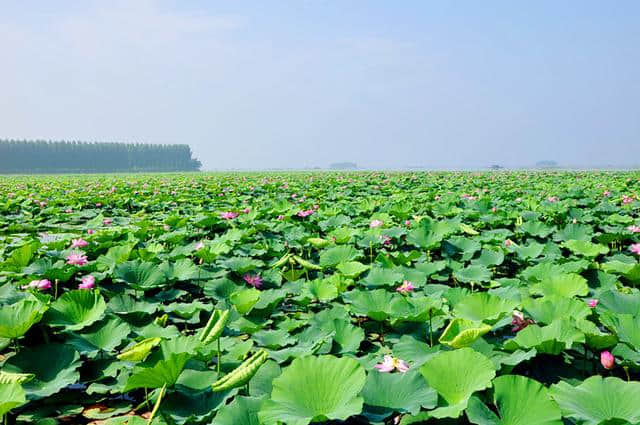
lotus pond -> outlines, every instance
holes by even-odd
[[[335,424],[640,424],[640,200],[640,172],[405,173],[316,173],[269,173],[0,177],[0,415],[7,424],[214,424],[218,425]]]

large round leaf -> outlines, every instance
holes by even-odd
[[[18,338],[25,334],[32,325],[40,321],[46,308],[43,304],[36,300],[30,299],[24,299],[11,305],[0,307],[0,338],[6,338],[11,339]]]
[[[142,262],[137,260],[124,262],[115,267],[114,274],[115,277],[130,285],[134,289],[143,291],[155,288],[163,285],[166,280],[166,276],[163,270],[156,264],[149,262]]]
[[[461,318],[454,318],[445,329],[439,339],[439,342],[454,348],[468,347],[481,336],[485,334],[491,330],[491,326]]]
[[[550,392],[551,397],[557,402],[565,416],[575,419],[586,425],[595,425],[603,423],[613,423],[620,424],[624,423],[635,424],[640,423],[640,382],[627,382],[615,377],[602,378],[601,376],[592,376],[579,385],[574,387],[563,381],[551,387]]]
[[[365,405],[365,415],[375,420],[381,420],[389,416],[394,412],[417,414],[421,407],[429,409],[435,407],[437,403],[437,392],[428,386],[417,370],[404,373],[382,373],[374,370],[368,374],[365,386],[362,392]]]
[[[226,405],[219,409],[218,413],[212,423],[212,425],[261,425],[257,415],[263,401],[263,398],[247,397],[236,397],[230,404]]]
[[[20,384],[16,383],[0,383],[0,417],[14,408],[26,403],[25,393]]]
[[[259,413],[260,420],[268,425],[274,425],[281,421],[289,425],[305,425],[311,422],[325,421],[332,419],[343,420],[362,411],[363,399],[357,396],[365,385],[365,370],[356,360],[349,358],[337,358],[333,356],[310,356],[295,359],[289,367],[285,368],[280,376],[273,381],[273,389],[270,399],[266,401]]]
[[[34,378],[22,384],[30,399],[36,399],[49,396],[59,391],[66,386],[77,382],[80,376],[77,370],[80,366],[80,356],[71,346],[58,344],[48,344],[32,347],[20,352],[5,363],[6,370],[10,372],[27,373],[35,375]]]
[[[151,367],[137,367],[127,381],[123,391],[126,392],[138,388],[160,388],[165,385],[169,387],[174,385],[182,372],[187,361],[191,356],[186,353],[172,354],[165,360],[161,360]]]
[[[550,399],[547,389],[541,384],[534,380],[522,376],[512,375],[505,375],[497,378],[493,381],[494,391],[494,403],[498,412],[498,416],[477,398],[473,397],[470,401],[467,410],[467,416],[472,423],[483,425],[562,425],[561,413],[556,403]]]
[[[420,371],[430,386],[436,390],[446,402],[447,404],[432,411],[433,416],[440,418],[445,417],[458,417],[467,406],[468,400],[473,393],[487,388],[495,376],[495,366],[487,357],[470,348],[462,348],[457,350],[440,352],[427,360],[420,369]]]
[[[471,293],[459,299],[454,308],[455,316],[474,321],[494,320],[506,313],[511,313],[513,309],[517,306],[517,302],[506,298],[502,298],[485,292],[480,293]]]
[[[66,293],[54,302],[46,313],[45,318],[48,323],[53,326],[62,326],[71,331],[78,330],[90,325],[101,318],[106,308],[106,304],[103,298],[98,291],[80,290],[75,290]]]

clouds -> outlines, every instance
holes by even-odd
[[[492,10],[428,5],[418,1],[396,6],[383,2],[220,2],[137,1],[56,2],[56,8],[44,2],[29,9],[8,6],[0,18],[0,82],[5,101],[0,104],[0,125],[3,137],[189,143],[208,168],[252,168],[316,166],[349,159],[371,167],[434,166],[480,166],[495,162],[524,166],[545,158],[582,163],[592,161],[625,162],[632,156],[618,154],[622,150],[639,153],[633,142],[640,132],[638,98],[640,89],[632,76],[639,70],[639,57],[630,47],[637,41],[631,20],[625,20],[622,8],[615,17],[598,18],[598,5],[581,8],[579,20],[568,8],[557,14],[552,3],[530,8],[530,16],[508,4]],[[602,146],[605,139],[614,149]]]

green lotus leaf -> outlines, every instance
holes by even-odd
[[[636,424],[640,423],[640,382],[626,382],[616,377],[610,377],[592,376],[575,387],[566,382],[562,381],[552,386],[549,391],[552,398],[557,402],[565,417],[572,418],[585,425],[612,424]]]
[[[142,300],[137,300],[132,296],[121,294],[110,299],[107,305],[109,310],[120,316],[129,316],[135,318],[143,319],[156,312],[159,308],[158,304],[156,304]]]
[[[598,257],[596,256],[606,254],[609,252],[609,248],[606,246],[583,240],[569,240],[565,242],[564,241],[563,246],[569,249],[575,254],[580,255],[591,258]]]
[[[356,259],[360,256],[360,252],[351,246],[347,245],[338,246],[332,247],[321,252],[319,262],[321,267],[334,267],[339,264],[348,262],[352,261]]]
[[[128,336],[131,331],[131,327],[126,323],[116,317],[112,317],[105,320],[95,323],[89,327],[85,328],[80,332],[73,335],[72,339],[67,341],[72,345],[81,353],[86,354],[90,354],[95,353],[99,350],[110,352],[120,345],[123,340]]]
[[[158,337],[151,337],[143,340],[127,348],[120,353],[117,357],[120,361],[121,360],[136,362],[144,360],[153,348],[161,343],[162,338]]]
[[[416,414],[420,411],[421,406],[429,410],[437,405],[437,392],[428,386],[417,370],[411,370],[404,373],[384,373],[373,371],[369,373],[362,394],[365,405],[365,415],[376,420],[383,420],[394,412]]]
[[[223,260],[221,264],[225,267],[239,274],[243,274],[257,269],[263,265],[262,261],[246,257],[234,257],[224,261]]]
[[[201,273],[201,271],[198,266],[194,264],[192,260],[188,259],[181,259],[172,264],[168,263],[168,267],[165,268],[165,273],[168,279],[172,280],[183,281],[197,279]]]
[[[469,283],[488,282],[491,278],[491,271],[484,266],[480,265],[471,265],[459,270],[454,272],[454,276],[461,282]]]
[[[443,332],[439,339],[439,343],[455,348],[469,347],[477,339],[491,330],[491,326],[474,321],[461,318],[454,318],[448,325]]]
[[[499,319],[502,315],[511,313],[518,303],[515,301],[484,292],[480,293],[472,293],[458,300],[454,307],[455,316],[474,321],[483,321],[487,320],[491,321]]]
[[[601,319],[605,326],[617,335],[620,341],[630,344],[634,349],[640,351],[640,316],[633,316],[629,314],[615,314],[608,312],[602,314]]]
[[[159,360],[156,364],[151,367],[140,367],[136,368],[128,379],[124,387],[123,393],[138,388],[160,388],[164,386],[171,387],[175,384],[183,370],[186,363],[191,356],[187,353],[180,353],[169,356],[166,360]]]
[[[538,298],[525,298],[522,303],[524,309],[535,321],[540,323],[549,324],[558,319],[565,318],[572,318],[576,320],[584,319],[592,312],[584,301],[574,298],[569,298],[556,295],[551,295]]]
[[[493,363],[485,356],[470,348],[463,348],[451,351],[442,351],[428,359],[420,369],[429,386],[436,390],[446,403],[432,411],[431,415],[437,418],[442,418],[446,417],[457,418],[467,406],[469,399],[474,392],[482,390],[490,386],[496,372]]]
[[[229,300],[237,309],[238,313],[243,314],[249,313],[253,308],[256,303],[260,300],[261,295],[260,291],[254,288],[245,288],[247,289],[242,289],[231,294]]]
[[[533,289],[545,295],[556,295],[562,297],[586,296],[589,292],[589,289],[587,284],[587,280],[578,274],[571,273],[569,274],[565,274],[555,275],[534,286]]]
[[[501,251],[490,249],[483,249],[480,256],[476,259],[472,261],[472,264],[478,264],[482,266],[488,267],[495,266],[502,264],[504,260],[504,253]]]
[[[22,387],[17,383],[4,383],[0,382],[0,417],[1,417],[13,409],[26,403],[26,394]]]
[[[432,221],[428,219],[421,219],[417,227],[410,231],[407,235],[406,239],[408,243],[422,249],[432,249],[440,245],[441,241],[449,234],[453,233],[459,228],[457,224],[450,223],[446,221]]]
[[[537,242],[532,242],[527,245],[520,245],[513,248],[514,252],[521,258],[525,260],[536,258],[541,255],[544,249],[544,245]]]
[[[337,298],[338,294],[338,287],[332,282],[328,279],[317,279],[310,282],[308,288],[310,293],[313,298],[319,301],[323,302],[327,302]]]
[[[22,384],[31,380],[36,376],[31,373],[16,373],[8,372],[0,369],[0,384],[9,384],[13,383]]]
[[[258,417],[258,413],[263,402],[263,398],[247,397],[235,397],[231,403],[220,408],[216,416],[211,425],[262,425]]]
[[[128,245],[117,245],[110,248],[109,249],[106,254],[99,256],[96,260],[96,265],[99,270],[103,271],[107,270],[111,272],[115,269],[116,266],[128,260],[130,256],[134,246],[126,244]]]
[[[534,348],[540,353],[558,354],[566,349],[570,349],[574,343],[585,343],[585,334],[577,329],[573,321],[566,319],[559,319],[546,326],[541,327],[537,325],[533,324],[518,332],[515,337],[505,342],[504,347],[508,350],[515,350],[520,347],[525,349]]]
[[[591,241],[593,232],[593,229],[589,226],[581,224],[568,223],[565,227],[554,234],[554,239],[559,241],[580,240],[587,241]]]
[[[20,352],[5,363],[5,370],[8,372],[30,374],[34,374],[34,378],[22,384],[29,399],[37,399],[49,396],[56,393],[65,387],[78,381],[81,376],[77,370],[81,364],[79,354],[70,345],[52,344],[34,346]]]
[[[562,425],[561,413],[556,403],[549,397],[548,390],[541,384],[534,380],[522,376],[512,375],[506,375],[496,378],[493,382],[494,391],[493,402],[497,410],[498,416],[476,397],[472,398],[466,411],[470,422],[480,425]]]
[[[519,227],[519,230],[527,234],[541,238],[545,238],[549,235],[554,232],[555,228],[550,226],[545,225],[543,222],[537,221],[528,221]]]
[[[66,330],[73,331],[79,330],[92,324],[102,318],[106,308],[106,304],[103,298],[98,291],[84,290],[80,289],[67,292],[51,304],[50,309],[46,312],[45,317],[46,322],[51,325],[65,327]]]
[[[356,261],[348,261],[350,262],[341,263],[336,267],[339,272],[346,277],[354,279],[369,269],[369,266],[368,266]]]
[[[613,290],[602,292],[598,298],[599,302],[598,307],[604,308],[614,313],[627,314],[636,316],[640,314],[640,293],[636,292],[631,294],[628,294]]]
[[[361,281],[365,284],[369,286],[392,286],[402,281],[403,277],[402,273],[399,272],[392,269],[387,269],[373,266],[370,270],[366,277]]]
[[[275,425],[281,422],[291,425],[306,425],[312,422],[332,420],[344,420],[361,412],[363,405],[363,399],[358,396],[365,384],[365,370],[356,360],[349,358],[338,358],[331,356],[309,356],[294,359],[290,366],[284,369],[281,375],[274,379],[271,398],[264,403],[258,415],[260,421],[267,425]]]
[[[47,307],[37,300],[25,298],[13,304],[0,307],[0,338],[14,339],[22,336],[36,323],[40,321],[47,308]]]
[[[154,263],[134,260],[124,262],[116,266],[114,272],[114,277],[126,283],[136,290],[144,291],[163,286],[166,281],[166,277],[165,273],[161,267]]]
[[[367,316],[376,321],[382,321],[387,319],[391,313],[391,306],[394,296],[390,293],[383,289],[371,290],[373,291],[356,290],[343,294],[343,299],[350,304],[351,309],[355,314]]]

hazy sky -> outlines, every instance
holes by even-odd
[[[0,0],[0,138],[31,138],[190,144],[207,169],[325,166],[332,162],[353,161],[364,167],[478,167],[496,163],[513,166],[528,165],[544,158],[577,165],[640,164],[640,1],[509,1],[238,0],[6,1]]]

